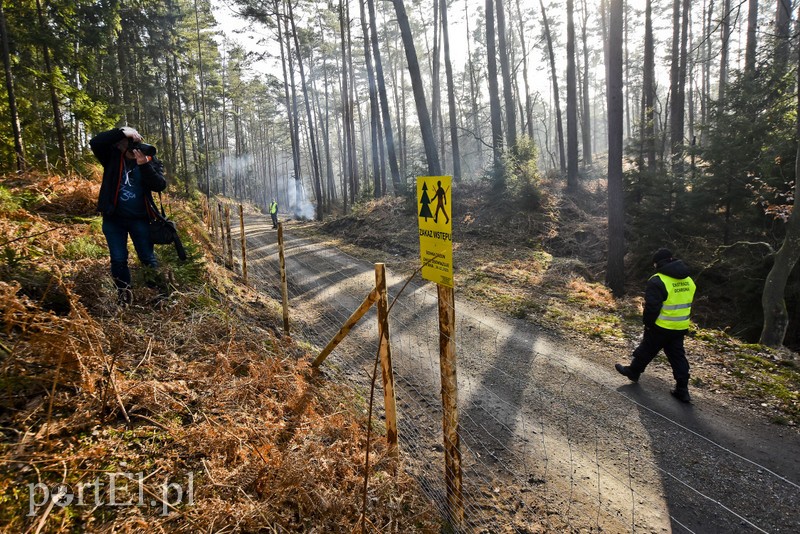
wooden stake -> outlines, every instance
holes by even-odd
[[[218,217],[217,217],[219,224],[219,238],[222,245],[222,254],[224,258],[225,256],[224,221],[222,204],[217,204]]]
[[[281,288],[283,311],[283,320],[284,336],[290,336],[289,325],[288,300],[288,287],[286,274],[284,245],[283,234],[283,228],[282,223],[278,223],[278,235],[279,257],[281,281]]]
[[[246,248],[246,241],[244,221],[243,211],[243,207],[240,203],[239,207],[240,227],[240,236],[242,256],[242,268],[243,284],[248,285],[247,261]]]
[[[233,270],[234,266],[233,258],[232,243],[231,229],[230,218],[230,207],[227,203],[224,210],[225,216],[225,228],[226,232],[224,237],[226,241],[227,255],[226,265],[228,269]]]
[[[377,303],[378,321],[379,346],[384,395],[384,405],[386,416],[386,424],[388,452],[391,457],[398,459],[399,454],[396,407],[394,383],[389,335],[388,312],[388,299],[385,267],[384,263],[375,263],[375,270],[376,288],[379,294]]]
[[[337,333],[329,342],[312,364],[312,367],[318,367],[344,338],[370,308],[379,298],[379,291],[374,287],[369,294],[361,304],[353,313]]]
[[[216,237],[216,228],[215,223],[216,225],[215,211],[212,205],[209,200],[208,205],[209,227],[209,237],[214,241]]]
[[[447,505],[449,519],[457,531],[463,522],[464,514],[462,488],[462,476],[457,402],[457,373],[455,347],[455,333],[454,292],[452,288],[437,284],[440,335],[439,339],[441,383],[443,410],[443,428],[445,459],[445,473],[447,496]]]

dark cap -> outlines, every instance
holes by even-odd
[[[665,248],[661,248],[654,254],[653,259],[653,264],[657,264],[663,261],[672,259],[672,252]]]

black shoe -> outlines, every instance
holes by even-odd
[[[624,366],[620,364],[615,364],[615,368],[619,373],[628,378],[633,382],[638,382],[641,373],[636,373],[630,370],[629,366]]]
[[[127,288],[118,288],[117,299],[117,305],[122,308],[128,308],[132,303],[132,297],[133,297],[131,289]]]
[[[691,403],[691,398],[687,388],[677,388],[677,387],[671,391],[671,395],[681,402],[684,403]]]

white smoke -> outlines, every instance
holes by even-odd
[[[274,198],[279,198],[279,213],[284,217],[289,217],[298,219],[313,220],[315,216],[315,205],[309,200],[305,185],[301,179],[299,195],[294,177],[290,174],[278,178],[278,191],[261,191],[263,182],[262,178],[253,176],[257,168],[254,157],[251,153],[239,156],[230,156],[218,161],[212,169],[212,180],[216,182],[220,188],[223,176],[226,182],[226,191],[228,195],[233,195],[234,189],[234,181],[237,174],[242,176],[244,180],[255,180],[256,188],[259,192],[253,200],[260,205],[263,201],[265,212],[270,201]],[[283,198],[288,199],[288,206],[280,205]]]
[[[301,181],[300,188],[300,197],[302,198],[297,199],[297,188],[291,179],[289,190],[287,191],[290,205],[290,211],[295,218],[310,220],[313,220],[315,215],[315,207],[308,199],[304,185]]]
[[[230,181],[238,173],[250,173],[253,169],[254,158],[252,154],[246,154],[239,156],[229,156],[216,162],[212,174],[218,178],[224,177]]]

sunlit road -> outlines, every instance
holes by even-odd
[[[708,398],[695,396],[695,405],[684,406],[668,396],[669,374],[648,373],[638,385],[628,384],[609,365],[600,365],[582,356],[587,347],[576,347],[521,320],[505,317],[456,297],[459,399],[467,531],[525,531],[542,524],[548,531],[600,529],[606,532],[798,532],[800,528],[800,444],[795,430],[742,419]],[[429,285],[412,282],[391,310],[390,326],[403,463],[440,505],[442,484],[441,424],[436,291]],[[325,345],[374,285],[374,267],[326,245],[285,233],[285,247],[293,326],[319,346]],[[250,216],[247,221],[248,267],[253,285],[280,300],[276,235],[266,217]],[[365,385],[375,356],[375,317],[370,312],[323,367]],[[386,259],[392,300],[405,281],[392,274],[392,259]]]

